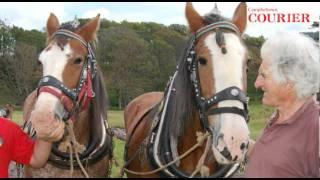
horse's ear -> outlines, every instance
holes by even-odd
[[[193,7],[192,3],[191,2],[187,2],[185,11],[187,20],[189,25],[189,28],[192,33],[194,33],[202,27],[204,26],[204,21],[203,19]]]
[[[47,21],[47,35],[49,39],[55,31],[56,32],[59,29],[60,25],[58,18],[52,13],[50,13],[50,15]]]
[[[241,2],[236,9],[234,13],[233,18],[232,20],[235,25],[237,26],[241,33],[243,33],[246,27],[247,21],[247,6],[245,2]]]
[[[100,25],[100,14],[97,15],[97,16],[88,22],[77,31],[77,33],[81,36],[88,42],[89,42],[95,39],[96,38],[96,34],[99,29]]]

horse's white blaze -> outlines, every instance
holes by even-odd
[[[49,75],[53,76],[59,80],[62,81],[62,73],[66,64],[67,64],[68,56],[72,51],[68,43],[67,45],[66,45],[63,51],[56,43],[52,45],[50,50],[48,51],[44,51],[40,54],[39,59],[43,66],[43,76]]]
[[[51,75],[52,76],[56,78],[62,82],[62,77],[63,71],[67,63],[68,57],[72,52],[72,51],[69,44],[66,44],[63,49],[63,51],[55,42],[51,45],[51,49],[47,51],[42,51],[39,57],[39,61],[42,63],[43,67],[43,76]],[[56,97],[48,93],[41,93],[39,96],[37,101],[35,105],[35,110],[42,110],[55,108],[55,105],[60,102]]]
[[[236,86],[243,90],[242,80],[243,76],[242,68],[243,70],[243,60],[245,56],[245,49],[236,35],[229,33],[224,33],[225,38],[226,42],[226,48],[228,52],[226,54],[222,54],[221,50],[216,43],[215,34],[209,35],[205,41],[205,43],[210,50],[213,62],[213,76],[215,82],[214,86],[217,93],[231,86]],[[227,106],[228,107],[232,106],[236,106],[243,109],[243,105],[237,101],[228,101],[223,101],[219,103],[219,107]]]
[[[213,74],[215,91],[214,93],[219,92],[229,87],[234,86],[244,89],[243,84],[243,62],[245,57],[246,49],[242,44],[239,38],[235,34],[231,33],[224,33],[226,44],[227,53],[223,54],[220,47],[216,44],[215,34],[212,34],[207,37],[205,41],[205,44],[211,53],[211,58],[213,62]],[[222,151],[224,147],[228,148],[231,154],[235,154],[242,159],[242,152],[240,149],[241,142],[242,143],[249,139],[249,131],[246,123],[243,117],[236,114],[227,113],[214,116],[210,116],[209,119],[210,124],[220,127],[219,131],[224,134],[224,142],[220,143],[220,140],[217,147],[216,147],[218,151]],[[227,100],[218,103],[218,107],[232,107],[234,106],[244,110],[243,104],[239,101],[231,100]]]

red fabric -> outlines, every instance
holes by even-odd
[[[42,92],[46,92],[51,94],[52,95],[53,95],[59,99],[65,108],[66,110],[70,112],[72,110],[73,106],[73,102],[69,97],[65,95],[59,90],[55,88],[54,89],[48,86],[43,86],[45,87],[41,87],[39,91],[39,95]]]
[[[0,138],[1,138],[3,142],[1,146],[0,147],[0,178],[4,178],[8,177],[8,169],[10,161],[14,161],[22,164],[29,165],[32,156],[35,143],[35,142],[28,137],[21,129],[18,125],[11,121],[7,119],[1,118],[0,119]]]
[[[88,69],[87,76],[86,81],[85,81],[79,94],[79,99],[77,100],[81,101],[82,106],[81,111],[87,110],[86,109],[88,106],[90,102],[93,97],[92,88],[91,74]]]

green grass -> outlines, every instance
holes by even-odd
[[[266,119],[270,116],[273,111],[272,109],[261,105],[260,103],[256,102],[250,102],[249,109],[250,117],[249,127],[251,135],[250,135],[252,139],[256,139],[258,137],[266,123]],[[120,169],[123,165],[123,157],[124,147],[125,143],[123,141],[119,140],[116,138],[114,138],[114,148],[113,150],[115,159],[119,163],[119,167],[117,167],[113,162],[111,177],[118,177],[120,170]],[[124,128],[123,111],[110,110],[109,112],[108,110],[108,121],[110,126],[113,127]],[[13,115],[13,120],[16,122],[21,125],[22,121],[22,111],[15,111]]]
[[[14,111],[13,116],[14,117],[12,117],[15,122],[20,125],[22,125],[23,121],[22,118],[23,120],[22,116],[23,118],[23,112],[21,111]]]
[[[255,140],[261,133],[263,128],[265,127],[267,119],[272,114],[273,110],[273,109],[262,105],[262,104],[254,102],[253,102],[249,104],[249,109],[250,121],[249,123],[250,137]]]
[[[114,149],[113,151],[114,157],[118,164],[118,168],[114,162],[113,164],[111,173],[111,177],[119,177],[121,168],[123,166],[124,162],[123,157],[125,142],[114,138]]]
[[[107,117],[109,124],[110,122],[111,127],[123,128],[124,126],[124,122],[123,111],[119,111],[112,110],[108,111],[108,119]]]

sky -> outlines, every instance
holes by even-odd
[[[188,25],[185,16],[185,2],[0,2],[0,19],[5,21],[8,24],[17,26],[28,30],[35,29],[42,31],[51,12],[57,16],[60,22],[72,21],[76,15],[79,18],[93,18],[99,13],[102,18],[119,22],[125,20],[131,22],[154,22],[166,25],[175,24],[181,24]],[[252,17],[259,14],[262,18],[266,14],[281,13],[286,15],[299,13],[300,18],[302,13],[310,15],[310,23],[295,22],[278,23],[260,22],[248,22],[245,33],[251,36],[261,36],[268,37],[278,31],[293,31],[297,32],[306,31],[315,31],[316,29],[309,29],[313,21],[319,21],[320,17],[320,2],[247,2],[248,10],[248,16],[253,13]],[[232,18],[234,11],[239,3],[237,2],[217,2],[218,8],[223,16],[228,18]],[[215,2],[194,2],[193,5],[196,11],[201,15],[208,13],[214,8]],[[260,9],[264,9],[264,11],[256,12]]]

